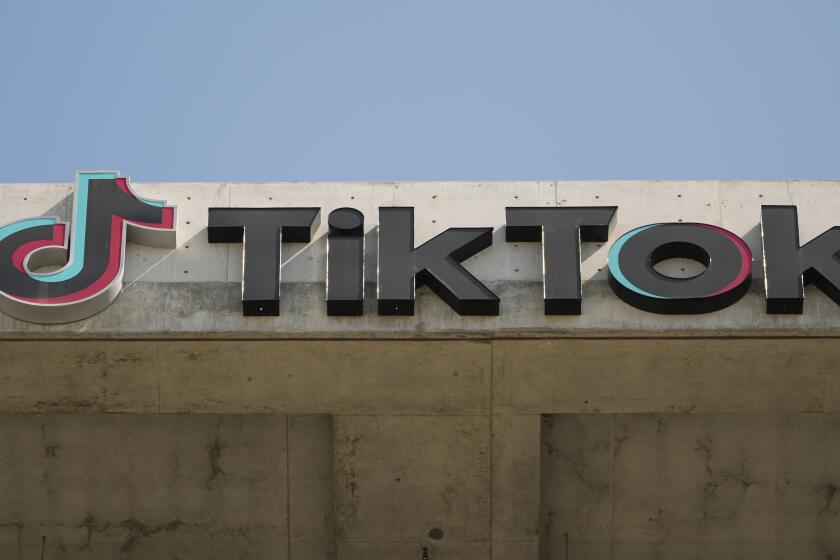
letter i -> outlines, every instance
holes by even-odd
[[[328,220],[329,227],[327,253],[327,315],[332,316],[358,316],[363,314],[364,292],[364,215],[358,210],[351,208],[340,208],[330,212]]]

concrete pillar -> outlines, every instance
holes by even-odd
[[[324,414],[312,415],[289,415],[288,420],[288,436],[289,548],[289,560],[330,560],[335,558],[335,526],[333,480],[333,435],[332,416]]]
[[[491,560],[538,560],[538,532],[540,487],[540,415],[494,415],[492,421],[492,467],[491,510],[492,514],[491,529],[492,539]]]

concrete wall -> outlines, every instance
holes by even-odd
[[[798,203],[803,242],[835,224],[834,182],[550,183],[388,184],[134,185],[140,194],[171,200],[179,206],[179,247],[174,252],[130,245],[126,290],[108,310],[91,319],[66,325],[41,326],[0,318],[0,558],[125,558],[418,559],[427,546],[431,560],[631,558],[838,558],[840,459],[832,442],[840,435],[839,308],[818,291],[808,289],[805,315],[781,317],[763,314],[760,259],[754,263],[755,289],[727,311],[691,318],[655,316],[630,308],[611,295],[603,272],[606,246],[584,248],[584,312],[580,317],[544,317],[542,310],[538,244],[505,244],[502,229],[505,205],[619,204],[615,236],[643,223],[682,219],[720,224],[745,237],[758,256],[757,227],[760,203]],[[324,229],[310,246],[287,246],[281,317],[242,318],[239,305],[241,246],[208,245],[205,233],[207,206],[284,205],[356,206],[366,213],[371,274],[377,206],[415,205],[418,243],[449,226],[494,225],[496,244],[466,264],[503,298],[499,318],[460,318],[424,288],[414,317],[328,318],[324,308]],[[70,185],[0,185],[0,221],[67,211]]]
[[[327,558],[334,554],[334,518],[331,481],[332,465],[330,420],[328,416],[243,415],[12,415],[0,415],[2,472],[0,479],[0,557],[5,559],[64,558],[114,559],[171,558]]]
[[[686,550],[695,558],[749,558],[751,546],[798,552],[796,558],[822,558],[837,551],[833,488],[840,487],[840,460],[831,442],[840,435],[840,385],[835,374],[840,352],[835,340],[826,338],[730,339],[661,338],[461,341],[7,341],[0,344],[0,405],[4,546],[26,558],[40,551],[44,535],[54,558],[148,557],[152,549],[185,558],[209,541],[218,557],[269,558],[418,558],[425,545],[436,559],[564,558],[567,533],[572,558],[671,558]],[[85,519],[98,520],[89,542]],[[660,509],[669,516],[650,526]],[[783,551],[769,558],[793,557]]]
[[[840,553],[840,498],[836,484],[840,478],[840,451],[835,443],[840,433],[840,417],[836,414],[804,414],[590,415],[551,415],[544,418],[542,436],[540,540],[543,559],[654,558],[836,558]]]

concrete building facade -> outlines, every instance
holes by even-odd
[[[840,223],[840,183],[829,181],[409,183],[132,184],[135,193],[176,206],[176,243],[170,249],[127,244],[122,291],[111,305],[88,318],[50,326],[0,315],[0,558],[19,559],[421,559],[425,547],[429,560],[529,560],[742,558],[809,559],[840,558],[840,307],[817,286],[807,286],[802,314],[767,314],[760,224],[762,205],[796,205],[801,245]],[[638,310],[617,298],[608,284],[607,253],[618,236],[643,224],[697,222],[723,227],[745,240],[752,253],[752,281],[747,295],[727,308],[707,314],[665,315]],[[491,227],[493,243],[463,265],[500,298],[498,316],[460,316],[427,287],[418,288],[414,316],[378,315],[376,293],[379,208],[414,207],[414,241],[417,246],[450,227]],[[208,208],[318,207],[323,218],[309,243],[283,243],[279,316],[242,315],[242,243],[208,243]],[[582,310],[579,316],[544,314],[541,243],[505,242],[506,207],[618,207],[608,241],[581,243]],[[356,207],[365,217],[365,313],[361,316],[327,316],[325,303],[327,214],[339,207]],[[0,184],[0,224],[47,214],[72,222],[74,184]],[[674,259],[662,263],[662,273],[680,278],[703,272],[696,262]]]

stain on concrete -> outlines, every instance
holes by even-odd
[[[657,437],[661,438],[665,436],[666,425],[665,422],[665,417],[661,416],[656,417],[656,431]]]
[[[99,532],[106,533],[111,524],[107,523],[101,523],[92,515],[88,515],[80,524],[76,525],[77,528],[86,530],[86,540],[83,549],[90,548],[93,532]]]
[[[74,412],[95,411],[103,407],[101,404],[94,400],[87,399],[59,398],[61,399],[39,400],[35,402],[33,408],[38,412]]]
[[[90,365],[97,365],[105,362],[107,354],[103,351],[85,351],[75,356],[74,363],[77,367],[80,367]]]
[[[358,518],[358,503],[356,499],[357,484],[356,479],[356,460],[357,446],[362,437],[345,432],[336,433],[334,457],[334,467],[336,478],[335,482],[336,486],[335,503],[336,511],[340,513],[339,518],[341,522],[337,527],[337,533],[340,538],[345,537],[346,532],[354,527]],[[339,485],[343,486],[342,490]]]
[[[103,350],[87,350],[77,354],[72,358],[72,362],[75,366],[80,367],[97,365],[104,366],[112,366],[122,364],[131,364],[145,361],[149,359],[148,355],[138,352],[107,352]]]
[[[825,506],[818,512],[821,514],[835,515],[840,514],[840,511],[836,511],[832,508],[834,500],[837,495],[838,489],[833,483],[830,482],[825,485],[817,489],[825,494]]]
[[[180,353],[189,361],[196,361],[201,358],[202,354],[199,352],[193,352],[182,349],[180,349]]]
[[[351,493],[351,497],[354,497],[357,489],[357,484],[355,474],[355,461],[358,443],[362,440],[362,436],[354,436],[349,441],[349,449],[346,454],[347,460],[344,464],[348,467],[344,471],[346,475],[346,484]]]
[[[712,471],[711,466],[712,444],[711,439],[707,435],[696,440],[697,447],[693,450],[702,454],[704,458],[704,466],[707,474],[711,475]]]
[[[115,531],[119,531],[123,535],[123,539],[119,547],[119,551],[124,554],[129,552],[137,546],[141,541],[161,532],[171,533],[187,525],[179,519],[174,519],[166,523],[151,525],[142,522],[132,517],[116,523],[98,519],[92,515],[88,515],[76,528],[87,530],[85,542],[81,550],[90,549],[94,533],[107,537]]]
[[[221,466],[223,446],[219,435],[217,435],[206,445],[207,453],[207,457],[209,464],[209,469],[210,471],[206,483],[208,489],[212,488],[215,481],[220,477],[225,478],[225,472]]]
[[[649,517],[648,520],[649,526],[647,527],[646,532],[659,535],[667,532],[671,526],[672,520],[671,515],[662,508],[658,508],[655,514]]]
[[[139,541],[160,532],[173,532],[179,528],[184,524],[179,519],[175,519],[167,523],[154,526],[150,526],[140,522],[132,517],[120,523],[120,527],[128,533],[127,537],[120,547],[120,552],[127,552],[134,548]]]
[[[757,481],[752,479],[744,462],[740,462],[736,469],[720,469],[712,467],[713,455],[713,443],[710,437],[705,436],[696,440],[697,447],[693,450],[702,454],[706,476],[703,486],[703,494],[709,500],[715,501],[717,492],[723,487],[729,484],[734,484],[741,492],[740,496],[727,495],[727,501],[731,503],[727,513],[720,512],[710,513],[711,504],[707,504],[703,513],[705,518],[724,516],[735,516],[739,503],[744,500],[744,495]]]
[[[439,540],[443,539],[444,535],[444,531],[436,527],[431,529],[428,534],[430,538],[434,540]]]

